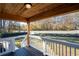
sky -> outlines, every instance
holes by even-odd
[[[20,22],[21,25],[26,25],[28,24],[24,22]]]

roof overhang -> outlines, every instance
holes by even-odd
[[[30,21],[30,22],[33,22],[33,21],[39,21],[39,20],[45,19],[45,18],[53,17],[53,16],[56,16],[61,14],[69,13],[69,12],[76,11],[76,10],[79,10],[79,4],[78,3],[74,3],[72,4],[72,3],[70,3],[68,4],[68,3],[64,3],[63,5],[62,3],[58,4],[57,3],[56,4],[55,3],[54,4],[44,4],[44,5],[43,4],[38,4],[38,5],[37,4],[34,4],[33,8],[31,9],[25,10],[22,5],[22,7],[19,7],[20,5],[17,4],[18,7],[13,9],[13,10],[11,9],[10,11],[9,8],[8,9],[3,8],[3,4],[2,7],[1,7],[2,9],[0,9],[0,11],[2,11],[2,12],[0,12],[0,17],[1,19],[5,19],[5,20],[13,20],[13,21],[28,22]],[[13,10],[17,10],[17,8],[19,8],[18,10],[19,13],[17,14],[17,13],[12,14],[12,12],[14,12]],[[9,13],[8,12],[6,13],[6,10],[11,12],[11,13]],[[36,8],[36,7],[39,7],[39,8]],[[23,9],[20,9],[20,8],[23,8]],[[33,11],[36,11],[36,12],[33,12]],[[9,7],[12,8],[12,7]],[[9,6],[9,5],[7,7]],[[12,10],[12,12],[11,11]],[[26,15],[28,15],[26,16]],[[7,5],[7,4],[6,4]],[[43,6],[42,5],[43,5]],[[39,7],[40,6],[40,7]],[[36,9],[35,8],[36,8]],[[4,12],[5,11],[5,12]],[[16,11],[15,11],[16,12]],[[28,16],[28,17],[27,17]]]

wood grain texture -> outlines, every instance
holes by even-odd
[[[0,3],[0,18],[11,20],[11,19],[15,21],[19,21],[26,22],[30,20],[30,22],[40,20],[51,17],[56,16],[62,14],[63,14],[77,10],[79,10],[79,4],[77,3],[32,3],[32,8],[30,9],[26,9],[24,5],[24,3]]]
[[[53,8],[61,4],[38,4],[36,5],[30,9],[29,9],[22,13],[22,17],[23,16],[28,18],[41,13],[44,12],[45,12],[52,9]]]
[[[30,18],[31,21],[34,21],[43,19],[48,18],[53,16],[57,16],[58,15],[63,14],[77,10],[79,10],[79,4],[61,4],[63,5],[59,5],[59,6],[54,8],[51,10],[41,13]]]
[[[0,19],[10,20],[22,22],[27,22],[29,20],[24,17],[20,17],[22,16],[15,15],[4,13],[0,13]]]

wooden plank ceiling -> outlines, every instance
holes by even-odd
[[[26,9],[23,3],[7,3],[1,4],[0,2],[0,17],[1,19],[12,20],[24,22],[26,22],[31,21],[29,22],[39,20],[53,16],[60,15],[58,14],[63,14],[69,12],[74,11],[79,9],[79,4],[70,4],[72,3],[68,4],[62,3],[64,4],[60,3],[56,4],[58,3],[32,3],[32,8],[30,9]]]

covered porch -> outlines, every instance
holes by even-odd
[[[59,41],[52,40],[52,41],[47,38],[41,37],[44,39],[42,43],[43,43],[43,51],[40,50],[39,52],[39,49],[37,49],[30,44],[31,42],[29,41],[35,37],[31,37],[30,34],[31,29],[30,28],[30,23],[33,22],[41,20],[45,20],[47,18],[56,16],[61,15],[68,13],[73,13],[71,12],[78,11],[79,9],[79,4],[75,4],[69,3],[71,4],[59,3],[53,3],[49,4],[49,3],[44,4],[40,3],[32,3],[32,8],[27,9],[25,6],[25,4],[21,3],[23,4],[17,4],[19,3],[15,4],[11,4],[5,3],[7,4],[3,3],[5,4],[0,4],[0,19],[9,20],[24,22],[28,23],[27,24],[27,31],[26,38],[23,43],[27,43],[23,45],[25,45],[26,46],[17,50],[14,50],[9,53],[5,54],[2,55],[5,56],[3,55],[8,56],[41,56],[48,55],[52,55],[55,53],[51,53],[55,51],[56,51],[56,54],[57,54],[57,50],[60,56],[60,43],[62,46],[62,53],[61,53],[63,56],[63,48],[64,50],[63,45],[64,45],[66,46],[65,50],[66,48],[66,54],[64,55],[67,55],[67,46],[69,46],[70,48],[70,56],[71,54],[71,47],[75,47],[74,48],[74,55],[76,55],[76,48],[78,48],[79,48],[78,45],[79,47],[79,44],[74,44],[73,46],[73,43],[71,43]],[[54,48],[55,45],[56,50]],[[48,45],[49,43],[49,47]]]

